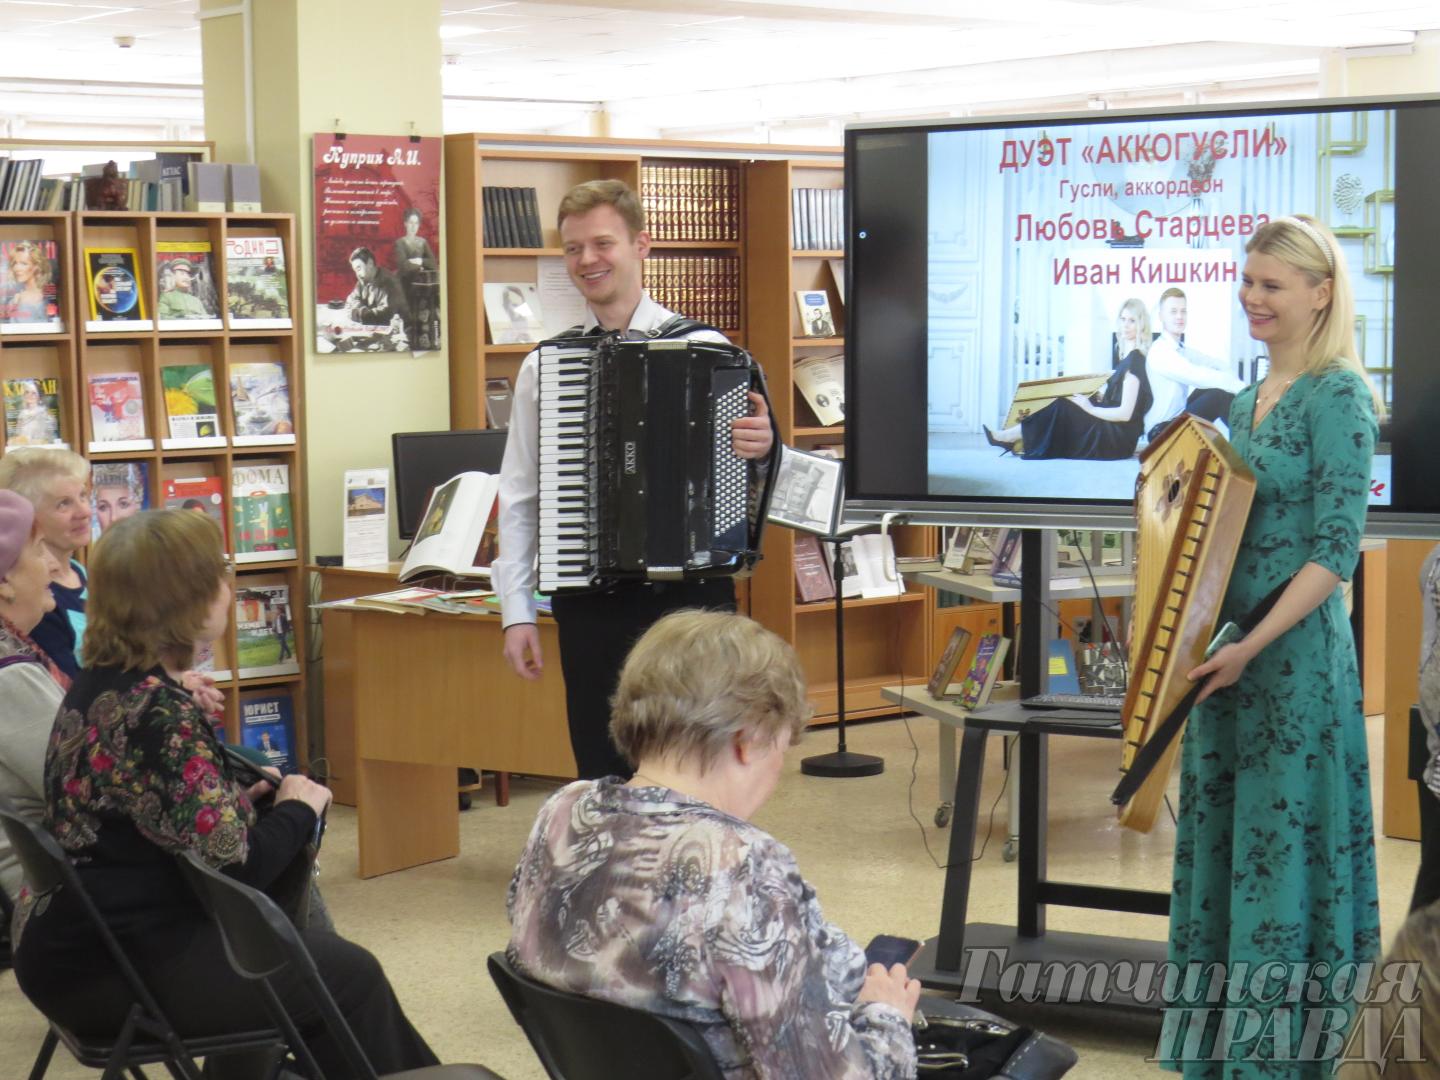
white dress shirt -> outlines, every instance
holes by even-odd
[[[492,584],[502,603],[502,626],[536,622],[534,593],[538,578],[536,570],[538,513],[538,350],[532,350],[525,358],[517,377],[499,487],[499,553],[491,568]],[[627,337],[643,339],[675,315],[643,293],[628,325]],[[724,342],[728,339],[715,331],[701,329],[683,335],[684,339]],[[587,309],[585,335],[602,332],[593,312]]]
[[[1163,334],[1151,344],[1146,359],[1146,373],[1153,397],[1152,405],[1145,415],[1143,430],[1148,433],[1156,424],[1172,419],[1183,411],[1191,391],[1200,388],[1220,389],[1234,394],[1245,388],[1245,382],[1223,370],[1222,362],[1179,344],[1167,335]]]

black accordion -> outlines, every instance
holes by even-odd
[[[733,453],[730,421],[749,414],[748,391],[765,392],[762,372],[748,352],[725,343],[688,340],[628,340],[606,335],[559,339],[540,343],[538,361],[539,391],[538,578],[541,593],[590,588],[621,580],[672,580],[729,575],[748,569],[757,558],[779,443],[777,432],[770,465],[752,497],[749,462]]]

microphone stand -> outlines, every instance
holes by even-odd
[[[842,545],[846,539],[837,535],[822,537],[822,542],[832,542],[834,553],[833,566],[834,570],[835,602],[838,746],[835,752],[807,757],[801,760],[801,773],[808,775],[830,777],[858,777],[881,774],[884,769],[884,759],[877,756],[848,752],[846,740],[846,729],[843,586],[845,575]]]

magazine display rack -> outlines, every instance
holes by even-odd
[[[504,376],[513,382],[530,344],[491,344],[482,297],[485,282],[535,282],[543,257],[562,257],[555,220],[559,202],[570,186],[594,178],[619,178],[638,191],[665,239],[654,240],[646,287],[660,287],[668,269],[684,274],[709,259],[739,262],[737,325],[722,327],[733,342],[749,349],[765,369],[783,440],[802,449],[843,441],[843,426],[821,427],[792,383],[795,360],[842,351],[843,337],[803,337],[795,291],[824,289],[843,332],[843,309],[829,262],[843,257],[841,250],[792,249],[792,188],[841,188],[843,176],[835,151],[803,147],[470,134],[446,137],[447,259],[451,371],[451,421],[454,428],[486,427],[485,379]],[[932,664],[930,620],[934,603],[927,589],[892,597],[846,600],[846,715],[853,719],[896,712],[879,692],[885,684],[924,680]],[[749,584],[751,614],[795,646],[805,668],[817,722],[831,722],[837,714],[834,604],[795,602],[793,533],[780,527],[766,531],[765,555]],[[534,188],[543,247],[497,247],[485,241],[485,187]],[[678,298],[670,306],[693,318],[714,309],[715,280],[700,275],[690,302]],[[934,551],[934,529],[904,528],[891,531],[903,555]],[[687,194],[686,178],[699,178]]]
[[[226,694],[226,740],[240,741],[243,702],[288,697],[295,743],[289,750],[291,764],[300,764],[305,754],[305,630],[302,564],[303,472],[297,421],[303,414],[303,375],[295,328],[246,329],[226,317],[226,239],[275,236],[281,246],[287,297],[296,296],[294,221],[289,214],[83,211],[0,213],[0,241],[38,237],[54,240],[62,331],[51,333],[0,333],[0,379],[55,378],[60,441],[92,462],[138,467],[130,475],[144,478],[144,504],[152,509],[166,506],[167,486],[181,480],[169,501],[182,506],[175,493],[200,493],[210,515],[223,523],[238,598],[260,611],[245,635],[252,646],[265,633],[275,638],[277,651],[294,653],[279,665],[262,656],[242,676],[242,657],[249,660],[235,617],[213,658],[217,684]],[[237,538],[232,483],[236,468],[284,478],[289,490],[288,544],[294,555],[235,557],[245,545]],[[176,244],[197,250],[209,249],[219,319],[196,319],[193,328],[157,330],[157,267]],[[92,317],[86,248],[132,252],[145,319],[100,323]],[[283,435],[236,440],[242,427],[253,431],[249,406],[237,409],[231,394],[232,377],[248,362],[286,382],[290,417],[276,425]],[[140,400],[128,407],[126,431],[108,427],[107,388],[118,384]],[[192,419],[208,407],[201,387],[210,391],[214,418],[202,424]],[[175,368],[194,379],[189,395],[176,383]]]

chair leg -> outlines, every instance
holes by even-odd
[[[29,1080],[42,1080],[47,1070],[58,1043],[58,1037],[53,1028],[47,1026],[47,1031],[41,1047],[32,1067]]]

